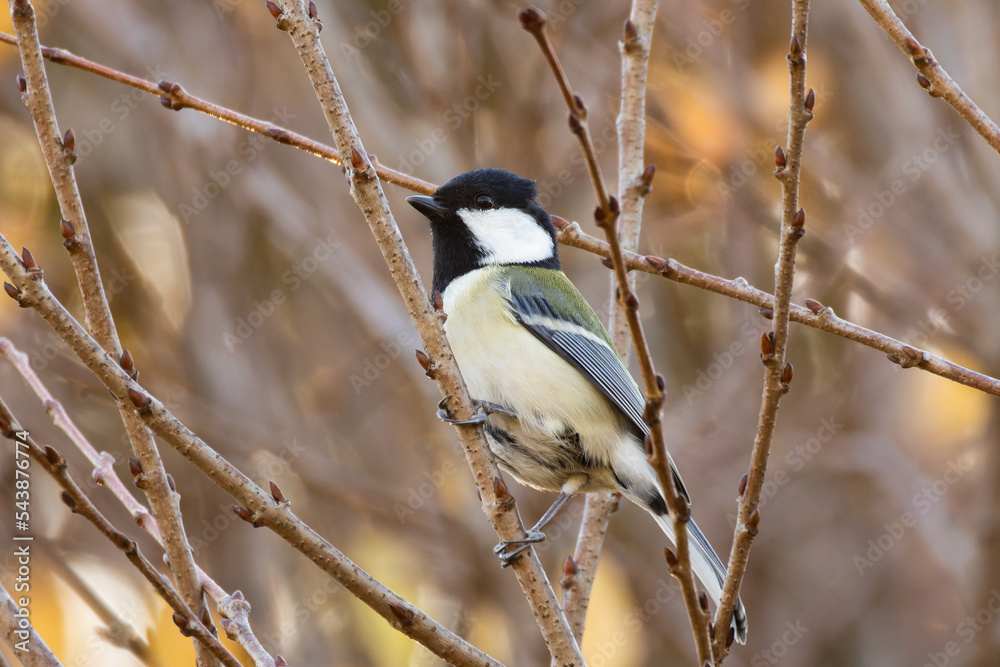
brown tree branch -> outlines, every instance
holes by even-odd
[[[168,81],[152,82],[94,62],[63,49],[42,46],[41,51],[43,57],[55,63],[77,68],[137,89],[159,98],[164,107],[174,110],[189,108],[268,137],[280,143],[290,145],[341,166],[340,156],[336,149],[275,124],[240,113],[187,93],[179,84]],[[373,157],[376,171],[382,180],[422,194],[433,194],[437,186],[426,181],[383,166]],[[17,45],[16,37],[0,31],[0,42]]]
[[[100,485],[110,491],[129,513],[135,522],[163,547],[163,538],[156,519],[127,489],[113,469],[114,458],[106,452],[98,452],[74,423],[60,402],[56,400],[32,368],[28,356],[22,352],[6,337],[0,337],[0,355],[7,359],[31,388],[42,403],[55,426],[64,432],[71,442],[88,460],[94,467],[91,476]],[[231,596],[196,564],[196,571],[204,591],[215,601],[224,619],[243,625],[232,632],[230,637],[241,643],[258,665],[263,664],[258,659],[263,648],[251,630],[246,614],[241,613],[239,618],[231,618],[227,613],[231,600],[236,597],[249,607],[238,590]],[[146,482],[146,475],[136,461],[130,460],[136,486],[142,487]],[[275,661],[268,656],[268,666]]]
[[[71,227],[73,243],[66,245],[77,273],[83,297],[87,327],[106,350],[116,356],[122,353],[112,342],[117,342],[117,333],[111,315],[90,237],[85,214],[72,166],[76,159],[74,137],[70,129],[64,136],[60,133],[50,93],[35,22],[34,8],[28,0],[9,0],[27,89],[21,97],[32,119],[64,221]]]
[[[22,306],[33,308],[66,343],[108,389],[117,402],[138,416],[146,426],[195,465],[210,479],[244,506],[236,509],[239,516],[255,526],[266,526],[311,560],[389,622],[396,629],[421,643],[451,664],[463,666],[500,665],[496,661],[466,642],[380,583],[346,557],[290,511],[289,503],[264,491],[210,447],[168,411],[161,402],[149,394],[109,356],[51,293],[44,282],[41,269],[33,264],[27,268],[4,236],[0,233],[0,267],[13,283],[7,290]]]
[[[617,122],[619,167],[619,183],[618,198],[621,204],[618,233],[623,249],[634,252],[638,246],[643,206],[650,188],[655,168],[644,164],[646,79],[658,0],[634,0],[619,46],[622,57],[622,76],[620,109]],[[606,492],[587,494],[584,512],[572,560],[567,561],[566,574],[561,581],[563,589],[563,607],[578,642],[582,641],[589,600],[610,516],[618,507],[618,495]],[[612,274],[608,330],[624,363],[628,363],[631,351],[628,319],[615,295],[617,290],[615,278]],[[635,276],[629,272],[629,285],[635,289]]]
[[[667,549],[667,559],[672,573],[680,583],[694,638],[700,665],[711,660],[711,653],[708,616],[701,606],[691,567],[686,527],[689,513],[686,503],[678,494],[670,471],[662,428],[661,415],[664,396],[664,380],[656,372],[638,313],[638,303],[625,264],[617,226],[620,210],[617,199],[610,195],[600,168],[587,120],[586,108],[581,97],[573,92],[547,34],[545,15],[533,8],[520,11],[519,17],[522,27],[533,35],[551,66],[570,111],[569,124],[581,147],[598,201],[594,220],[606,234],[617,287],[617,300],[627,320],[643,381],[646,399],[644,419],[650,430],[646,445],[650,462],[656,470],[674,528],[677,553],[676,559]],[[566,225],[565,220],[555,219],[557,227]]]
[[[11,11],[26,81],[26,91],[21,96],[31,116],[62,214],[61,231],[81,289],[88,327],[102,347],[114,357],[125,360],[103,285],[82,202],[72,166],[76,159],[72,130],[60,134],[49,89],[32,4],[27,0],[10,0]],[[162,528],[163,542],[177,586],[186,603],[210,620],[180,510],[179,496],[171,490],[155,443],[150,432],[128,410],[121,410],[121,416],[134,452],[147,475],[147,483],[143,488],[153,514]],[[205,647],[196,642],[197,665],[206,666],[215,664]]]
[[[280,29],[287,32],[300,57],[318,98],[344,164],[349,165],[350,192],[369,224],[408,309],[426,353],[422,361],[430,377],[436,381],[455,419],[467,420],[474,415],[471,401],[444,333],[442,319],[432,306],[389,208],[376,173],[370,162],[319,38],[320,23],[315,12],[315,5],[297,0],[279,0],[279,5],[268,5]],[[553,659],[560,665],[583,665],[582,656],[534,550],[529,550],[513,563],[513,569],[532,610]],[[458,425],[458,432],[481,497],[484,511],[502,540],[518,539],[525,535],[513,503],[487,447],[481,425]]]
[[[918,368],[954,382],[965,385],[991,395],[1000,397],[1000,380],[970,369],[886,335],[837,317],[833,309],[811,299],[805,299],[806,307],[791,305],[790,320],[861,344],[885,353],[890,361],[904,368]],[[752,286],[743,278],[727,279],[690,268],[672,259],[641,255],[636,253],[625,253],[626,266],[631,270],[639,270],[722,295],[759,307],[769,316],[775,304],[773,295]],[[607,243],[583,232],[574,221],[558,231],[558,242],[608,258],[612,254]]]
[[[254,662],[255,667],[276,667],[280,665],[287,664],[280,654],[272,658],[252,631],[249,621],[249,613],[252,607],[239,590],[228,596],[219,603],[220,612],[223,616],[221,624],[228,637],[242,645]]]
[[[619,43],[622,60],[622,91],[617,125],[619,141],[618,166],[620,214],[618,234],[624,250],[635,252],[638,246],[644,202],[651,189],[655,166],[645,164],[644,159],[646,108],[646,84],[651,47],[659,0],[633,0],[630,16],[625,25],[623,38]],[[612,334],[615,327],[612,323]]]
[[[222,645],[213,631],[207,612],[195,614],[170,583],[139,550],[137,544],[113,526],[86,495],[69,474],[65,460],[51,447],[41,448],[23,428],[0,397],[0,434],[16,442],[16,446],[26,445],[31,458],[43,467],[59,484],[63,489],[62,499],[72,512],[81,515],[97,527],[128,559],[153,586],[156,591],[175,612],[174,621],[185,636],[192,636],[213,658],[230,667],[242,667],[237,659]]]
[[[792,375],[792,366],[786,362],[786,355],[797,244],[804,233],[805,212],[799,206],[799,185],[802,151],[806,126],[813,116],[814,93],[806,90],[806,43],[809,0],[792,0],[792,37],[787,58],[790,78],[790,93],[787,150],[776,149],[776,176],[781,183],[783,210],[778,259],[775,271],[775,294],[773,312],[773,331],[761,337],[762,360],[765,366],[765,375],[759,419],[751,457],[748,481],[740,484],[740,501],[725,585],[716,618],[716,627],[727,627],[732,616],[746,569],[752,540],[758,532],[760,517],[758,508],[774,431],[780,399],[788,390]],[[729,649],[720,632],[716,634],[713,649],[716,661],[720,664]]]
[[[955,109],[963,119],[981,135],[996,151],[1000,152],[1000,129],[968,96],[936,60],[930,50],[921,45],[885,0],[859,0],[875,21],[896,44],[911,60],[918,72],[917,77],[918,83],[933,97],[941,98]]]
[[[32,368],[28,355],[22,352],[7,337],[0,337],[0,355],[7,359],[22,377],[39,399],[55,426],[64,432],[69,439],[94,467],[92,474],[93,479],[118,499],[139,526],[162,544],[162,538],[156,520],[147,510],[131,493],[121,481],[113,469],[114,458],[106,452],[98,452],[71,419],[62,404],[56,400]]]

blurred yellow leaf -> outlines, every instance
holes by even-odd
[[[506,610],[501,609],[496,606],[484,606],[476,609],[471,615],[472,622],[468,638],[473,645],[505,664],[509,664],[513,654],[509,627]]]
[[[143,278],[162,297],[164,313],[177,331],[181,328],[191,306],[191,286],[187,252],[179,221],[155,193],[149,191],[113,198],[107,205],[109,221],[122,246]]]
[[[415,601],[419,584],[425,581],[419,572],[413,570],[416,564],[410,553],[410,547],[404,542],[395,541],[388,533],[369,531],[353,545],[352,553],[368,572],[391,589],[406,599]],[[410,639],[395,630],[365,604],[351,597],[353,607],[357,610],[357,625],[362,630],[363,640],[369,647],[371,655],[378,657],[378,664],[388,667],[408,664],[415,645]]]
[[[901,399],[902,407],[894,411],[901,421],[901,428],[908,443],[921,451],[951,454],[950,450],[967,447],[972,440],[980,436],[987,426],[992,398],[983,392],[940,378],[929,373],[907,371],[907,378]],[[975,369],[984,367],[982,361],[960,347],[944,344],[932,351],[960,365]]]
[[[594,584],[582,649],[587,664],[596,667],[604,666],[627,667],[641,664],[646,652],[644,636],[646,623],[662,611],[666,602],[673,598],[677,604],[684,604],[677,595],[677,588],[669,578],[665,576],[661,590],[650,591],[650,596],[644,602],[638,602],[630,595],[630,586],[624,570],[613,556],[606,551],[602,555]]]

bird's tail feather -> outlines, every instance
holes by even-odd
[[[725,567],[704,535],[693,520],[688,520],[687,527],[690,560],[693,571],[704,587],[709,596],[718,607],[721,601],[726,574]],[[747,634],[747,619],[742,601],[738,597],[732,621],[736,641],[745,645]],[[668,515],[659,515],[650,511],[672,544],[676,545],[673,523]]]

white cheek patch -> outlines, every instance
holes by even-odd
[[[540,226],[534,218],[525,212],[514,209],[493,209],[482,211],[478,210],[462,209],[457,213],[476,238],[477,242],[486,255],[483,262],[491,264],[507,264],[528,263],[545,260],[551,257],[554,249],[553,240],[548,232]]]

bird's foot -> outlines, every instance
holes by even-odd
[[[486,401],[477,401],[474,402],[488,414],[502,414],[507,415],[517,420],[517,414],[512,410],[498,404]]]
[[[447,404],[450,396],[441,400],[438,405],[437,416],[440,420],[453,425],[473,425],[487,422],[489,414],[505,414],[515,418],[517,415],[512,411],[507,409],[500,405],[485,401],[474,400],[474,405],[477,409],[476,414],[472,417],[468,419],[462,420],[451,418]]]
[[[539,531],[532,531],[524,538],[502,541],[494,547],[493,552],[499,556],[502,568],[510,566],[519,555],[528,549],[534,544],[541,542],[545,539],[545,534]]]

